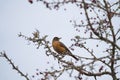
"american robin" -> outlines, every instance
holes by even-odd
[[[75,57],[70,51],[63,43],[59,41],[61,38],[55,37],[54,37],[52,41],[52,45],[55,51],[59,54],[63,56],[66,55],[68,55],[72,57],[77,60],[79,59]]]

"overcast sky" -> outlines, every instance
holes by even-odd
[[[45,50],[41,50],[41,47],[38,51],[36,48],[33,44],[29,45],[28,46],[28,42],[25,39],[19,38],[17,34],[18,34],[21,32],[27,36],[32,36],[31,32],[32,33],[37,29],[40,31],[41,35],[49,35],[48,39],[51,41],[54,36],[63,37],[65,37],[61,40],[67,40],[66,45],[72,36],[77,33],[73,33],[73,31],[75,31],[72,25],[68,20],[75,19],[75,16],[73,15],[78,15],[79,13],[72,12],[71,9],[74,9],[71,7],[72,8],[68,8],[67,12],[62,8],[58,11],[46,9],[46,7],[40,3],[34,2],[35,3],[31,5],[27,0],[1,0],[0,3],[0,38],[1,36],[0,41],[1,46],[0,47],[0,51],[6,51],[7,54],[12,60],[20,69],[22,71],[25,73],[26,73],[27,71],[30,76],[34,74],[36,72],[36,68],[45,69],[47,65],[43,63],[45,63],[50,60],[49,59],[48,57],[47,59],[45,54],[43,54],[43,51]],[[24,80],[16,71],[12,70],[12,68],[4,58],[0,58],[0,79],[3,80]],[[53,65],[54,65],[54,63],[50,64]],[[70,45],[71,44],[67,45],[70,46]]]
[[[49,35],[49,37],[47,39],[51,41],[54,36],[62,37],[62,41],[65,42],[66,42],[67,46],[70,46],[70,38],[77,34],[70,20],[82,18],[81,16],[77,16],[75,15],[79,15],[79,10],[71,5],[68,5],[66,9],[68,10],[66,11],[63,9],[66,7],[61,7],[60,10],[56,11],[57,10],[52,10],[46,9],[46,7],[42,4],[34,1],[34,4],[30,4],[27,0],[1,0],[0,3],[0,52],[3,51],[5,51],[6,52],[8,56],[15,64],[15,65],[19,67],[19,69],[25,73],[28,73],[29,75],[30,76],[34,74],[35,74],[37,68],[44,69],[46,69],[48,65],[46,62],[54,59],[49,59],[49,57],[46,57],[46,56],[42,47],[39,49],[35,49],[37,48],[33,45],[35,44],[27,45],[29,44],[25,39],[17,37],[20,32],[25,35],[28,36],[32,36],[32,34],[30,34],[36,30],[34,29],[38,29],[40,31],[41,35]],[[0,80],[26,80],[18,74],[16,73],[18,72],[14,71],[7,61],[3,58],[0,58]],[[53,63],[49,64],[50,65],[55,65],[54,60]]]

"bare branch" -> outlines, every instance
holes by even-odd
[[[0,54],[0,57],[3,57],[9,62],[13,69],[14,70],[16,71],[27,80],[31,80],[28,78],[28,74],[24,74],[18,67],[19,66],[14,66],[16,65],[12,62],[10,58],[9,59],[5,52],[0,52],[1,56]]]

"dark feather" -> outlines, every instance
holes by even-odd
[[[77,58],[76,58],[66,46],[61,42],[60,41],[60,46],[65,48],[66,50],[66,54],[70,55],[72,57],[77,60],[79,59]]]

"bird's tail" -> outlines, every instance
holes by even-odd
[[[71,56],[78,61],[79,59],[75,56],[71,54],[70,56]]]
[[[76,60],[78,61],[79,60],[76,56],[71,53],[72,52],[68,50],[67,54],[72,57]]]

